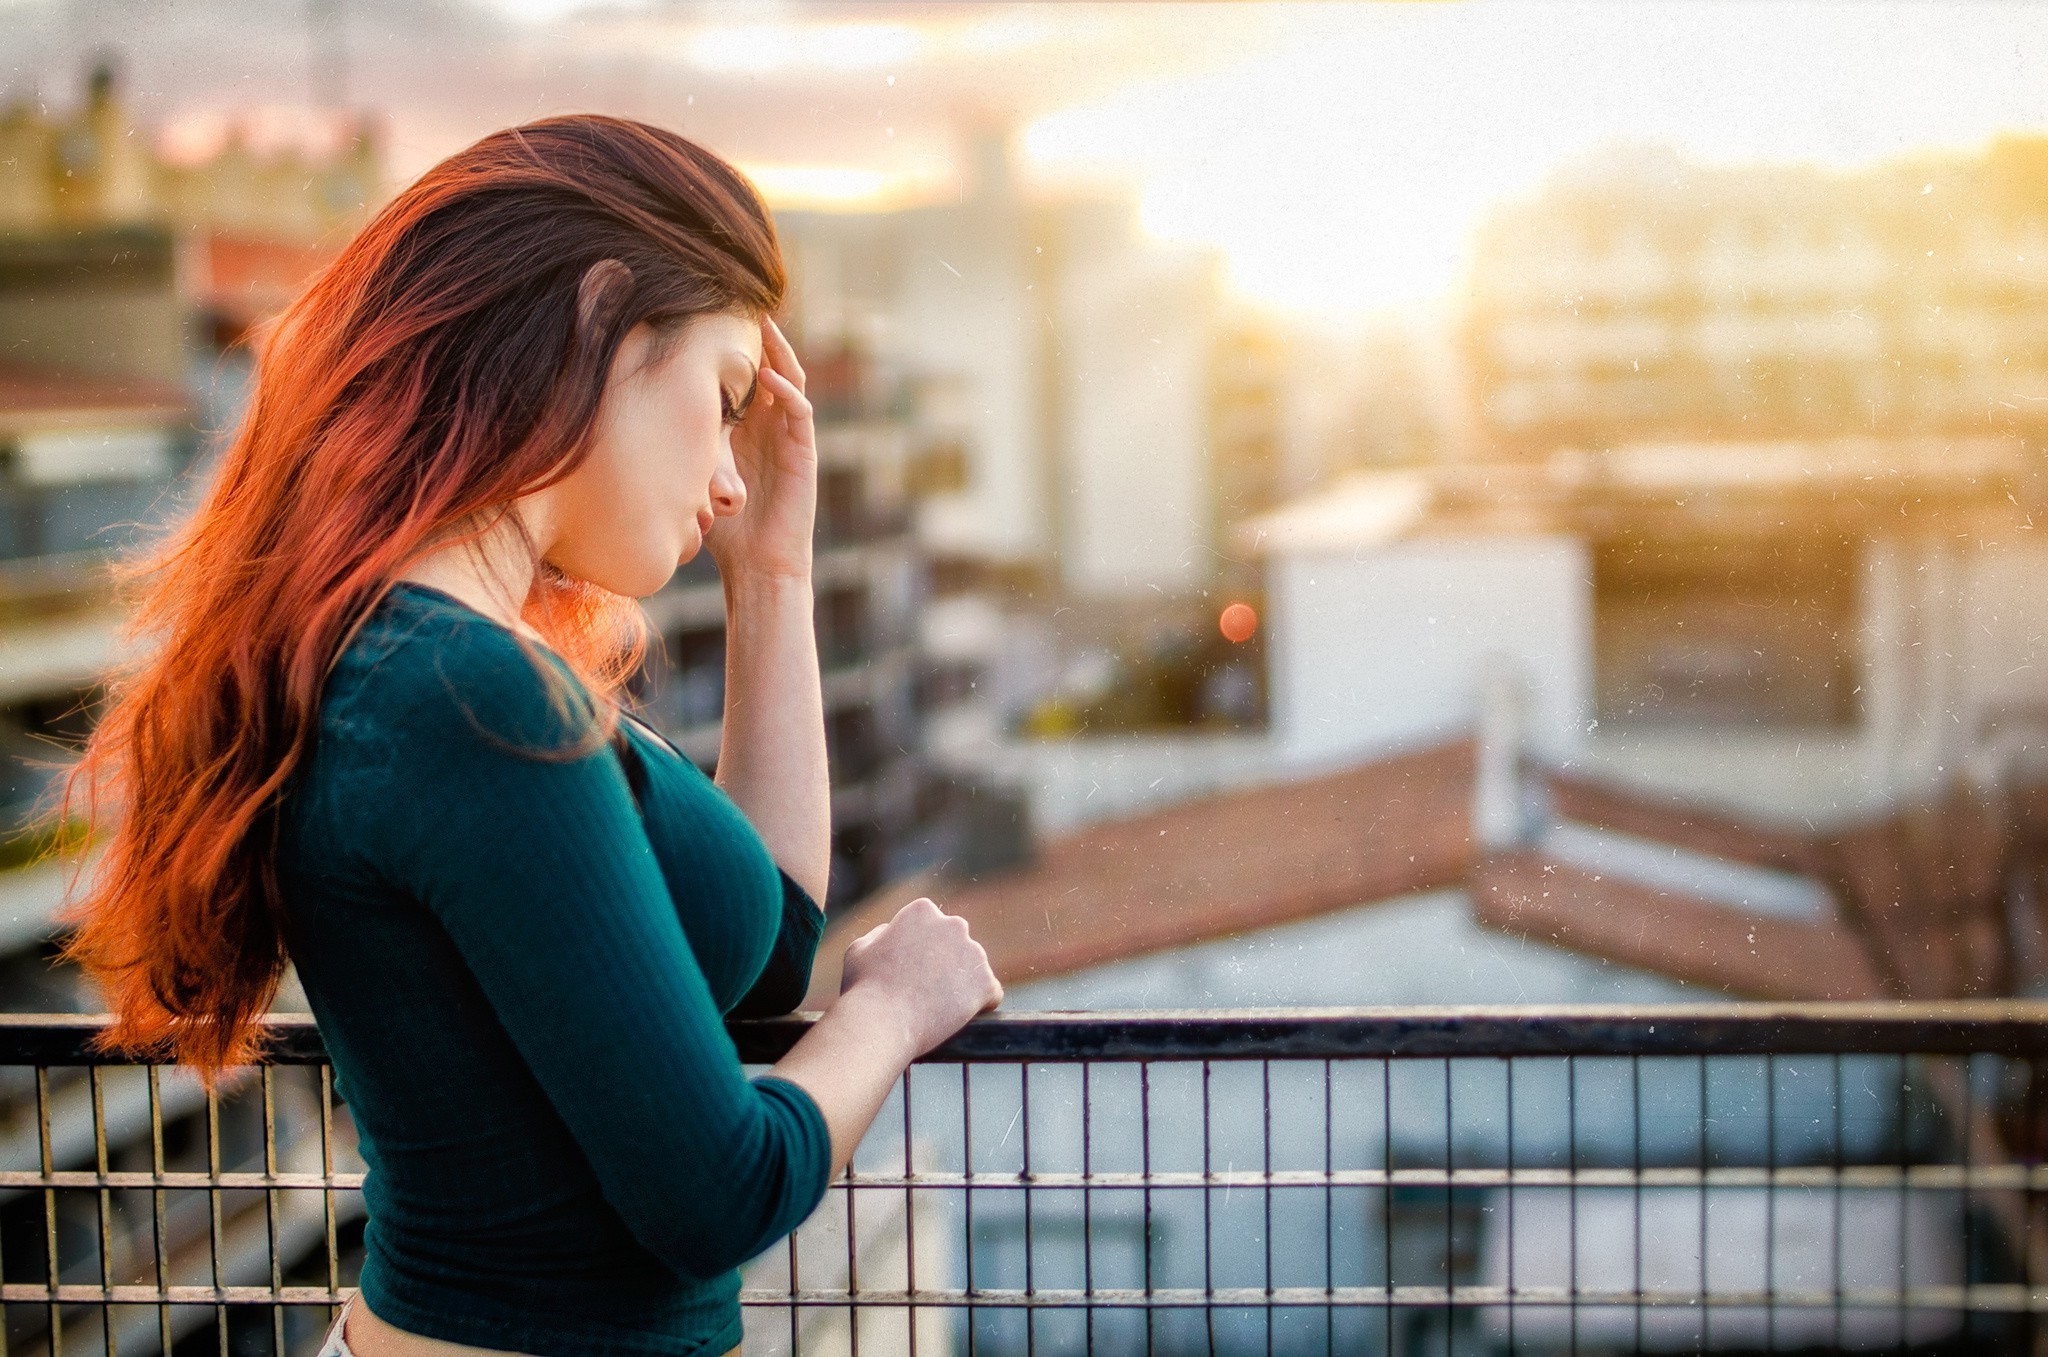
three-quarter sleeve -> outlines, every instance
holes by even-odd
[[[794,1229],[822,1200],[830,1164],[829,1134],[820,1108],[800,1086],[771,1076],[747,1079],[705,977],[690,948],[622,770],[605,745],[569,761],[534,756],[520,748],[562,748],[589,718],[560,712],[511,633],[478,624],[409,643],[435,647],[434,663],[403,666],[403,699],[389,706],[393,752],[351,800],[351,837],[367,868],[429,909],[456,947],[513,1044],[593,1167],[607,1199],[642,1243],[680,1276],[708,1278],[736,1267]],[[800,952],[808,973],[808,947],[798,935],[776,945],[785,984]]]
[[[740,1018],[777,1016],[797,1010],[808,991],[816,952],[823,930],[826,916],[808,892],[783,869],[777,868],[781,885],[781,921],[776,940],[762,971],[746,994],[731,1009],[728,1016]]]

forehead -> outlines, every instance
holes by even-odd
[[[692,317],[683,340],[686,346],[708,351],[715,358],[723,355],[726,350],[736,349],[753,361],[759,362],[763,346],[760,323],[756,318],[721,312],[703,314]]]

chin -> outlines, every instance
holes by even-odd
[[[616,562],[603,569],[578,569],[553,561],[547,562],[563,576],[611,593],[629,597],[644,598],[657,592],[666,585],[673,576],[677,567],[674,563],[651,558],[629,569],[619,567]]]
[[[633,596],[643,598],[653,595],[666,586],[674,576],[678,567],[676,563],[666,563],[657,571],[650,571],[648,577],[650,582],[647,587],[634,590]]]
[[[630,571],[621,571],[614,577],[600,582],[611,592],[635,598],[645,598],[658,592],[670,582],[678,567],[674,561],[650,559],[647,563]]]

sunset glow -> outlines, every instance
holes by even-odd
[[[1456,287],[1467,237],[1490,203],[1530,192],[1560,164],[1619,141],[1671,144],[1702,162],[1807,161],[1848,167],[1925,146],[1976,147],[1999,131],[2048,128],[2047,88],[2024,55],[2048,45],[2048,11],[2015,7],[1975,9],[1967,26],[1942,6],[1865,7],[1604,7],[1475,5],[1272,7],[1273,20],[1290,34],[1281,49],[1198,73],[1133,84],[1105,98],[1043,115],[1027,126],[1021,144],[1035,170],[1050,179],[1123,175],[1142,185],[1142,222],[1157,236],[1220,246],[1238,291],[1292,310],[1338,316],[1439,297]]]
[[[940,184],[953,183],[950,173],[941,181],[927,175],[895,173],[884,170],[840,165],[813,165],[740,162],[739,167],[777,209],[856,211],[883,211],[934,196]]]
[[[761,23],[707,27],[690,40],[687,51],[692,64],[710,71],[770,71],[792,66],[847,70],[886,68],[916,59],[925,44],[924,35],[914,27],[901,24],[833,23],[798,25]]]

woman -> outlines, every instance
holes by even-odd
[[[738,1350],[737,1265],[789,1232],[819,1203],[904,1067],[1002,996],[964,922],[919,899],[849,948],[840,997],[768,1075],[746,1079],[721,1016],[790,1011],[806,991],[829,863],[829,803],[810,576],[817,456],[802,367],[773,319],[786,283],[771,217],[743,176],[682,136],[621,119],[553,117],[492,135],[436,166],[376,216],[265,337],[250,409],[197,510],[143,563],[132,631],[158,642],[118,680],[64,796],[111,830],[66,950],[104,989],[115,1017],[102,1045],[188,1061],[212,1087],[223,1066],[247,1061],[287,960],[294,962],[360,1134],[368,1215],[361,1285],[330,1331],[329,1351],[367,1357],[461,1354],[707,1354]],[[729,701],[716,783],[619,704],[646,642],[638,604],[701,548],[713,552],[727,595]]]

